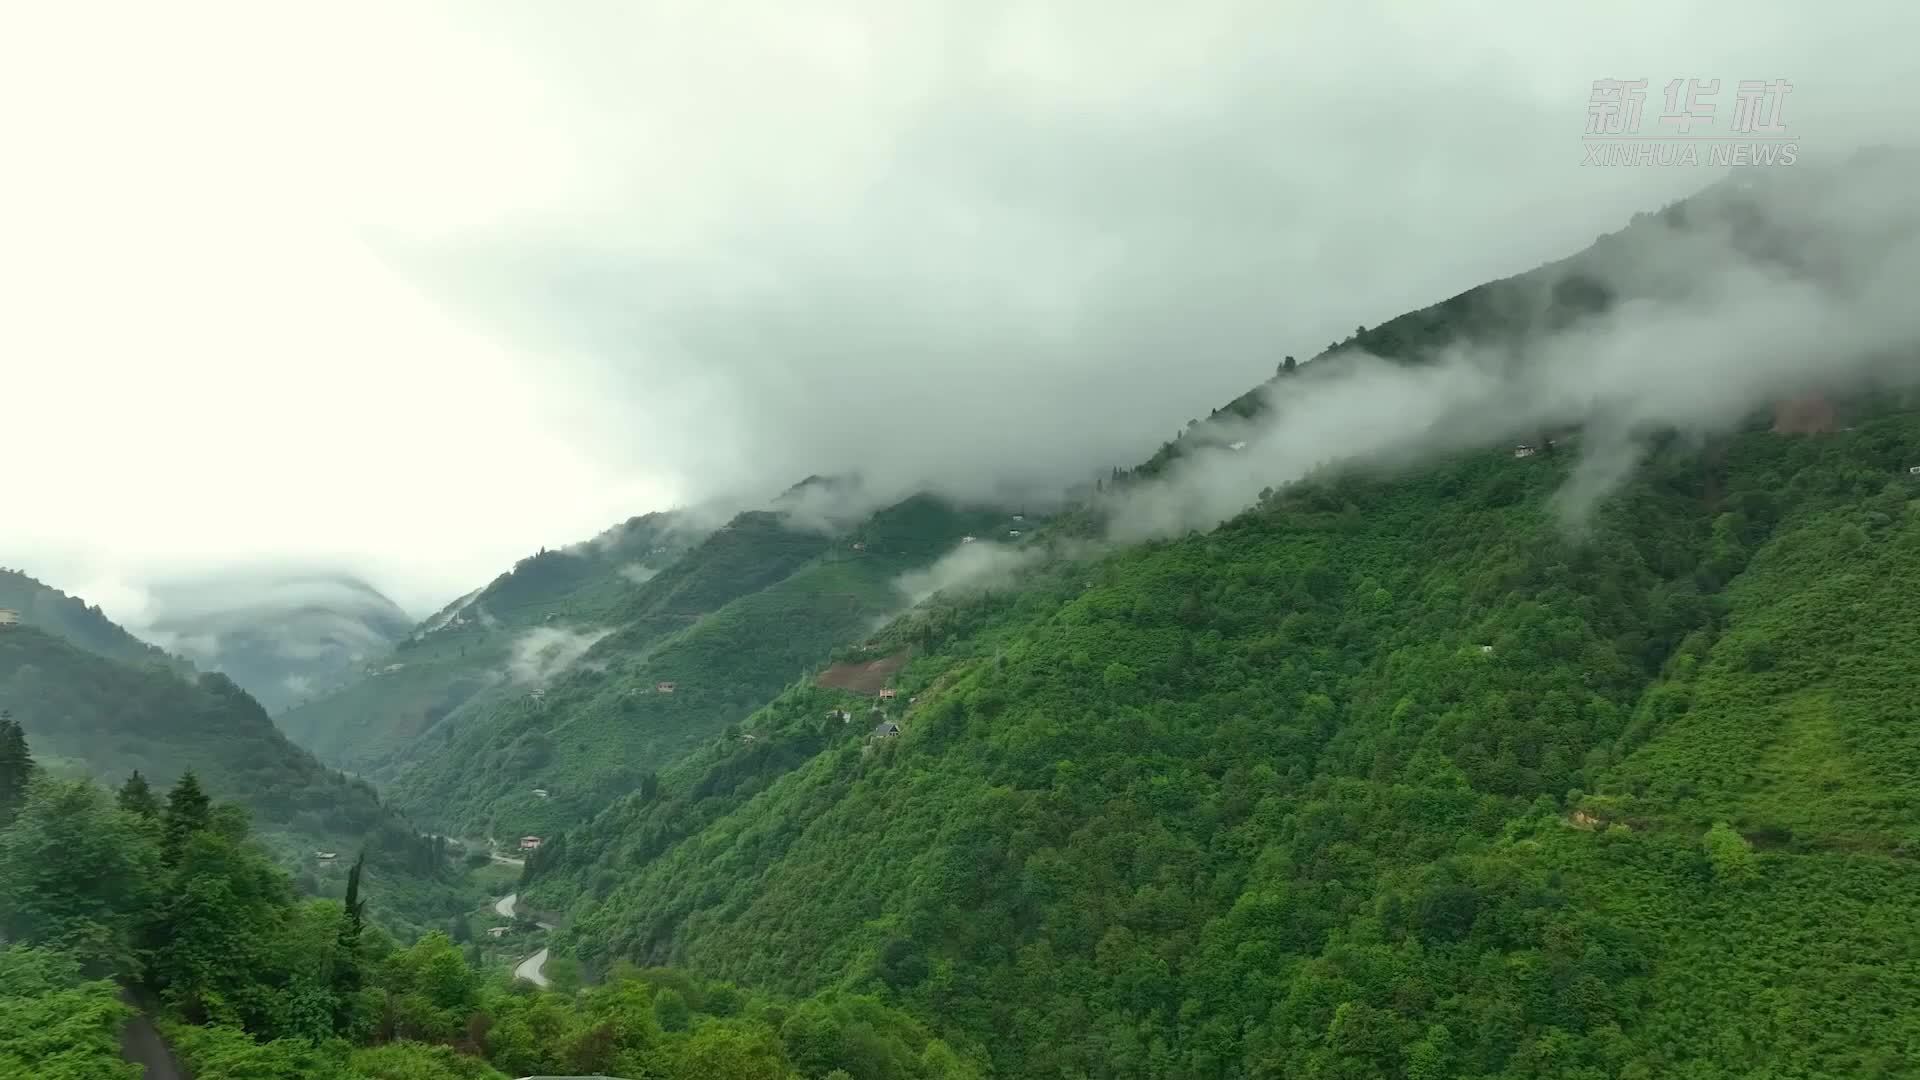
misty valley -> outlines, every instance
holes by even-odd
[[[107,498],[36,438],[0,484],[0,1080],[1802,1080],[1920,1075],[1920,306],[1920,150],[1789,145],[1744,169],[1608,188],[1631,204],[1597,237],[1545,187],[1498,209],[1498,259],[1474,262],[1410,234],[1389,258],[1430,261],[1439,290],[1386,270],[1319,281],[1250,330],[1286,245],[1230,227],[1250,165],[1170,180],[1140,125],[1178,117],[1180,154],[1243,136],[1177,74],[1240,56],[1205,20],[968,17],[927,31],[932,4],[881,35],[866,19],[655,12],[583,41],[572,22],[411,13],[353,41],[371,86],[446,76],[449,89],[391,120],[350,69],[283,101],[289,124],[362,129],[344,170],[258,126],[263,170],[298,162],[274,198],[408,196],[397,220],[345,231],[380,257],[362,292],[312,287],[381,331],[373,366],[322,329],[292,375],[126,372],[129,396],[181,379],[233,419],[194,470],[64,398],[20,397],[22,412],[62,411],[140,483]],[[546,111],[614,82],[643,79],[659,144],[617,142],[626,170],[689,172],[688,187],[653,188],[643,230],[619,215],[493,217],[463,186],[514,183],[587,207],[612,185]],[[728,133],[663,120],[691,102],[818,141],[806,164],[747,156]],[[702,68],[609,64],[642,29],[697,46],[693,26],[732,43]],[[290,464],[315,450],[245,415],[272,401],[340,428],[316,474]],[[562,40],[580,64],[467,101],[465,70],[509,72]],[[1338,291],[1407,310],[1318,346]],[[684,426],[604,416],[642,369]],[[1298,80],[1353,43],[1300,12]],[[1161,91],[1104,128],[1135,50]],[[821,222],[869,222],[916,239],[883,259]],[[1306,246],[1342,259],[1306,219],[1355,195],[1290,189]],[[1535,253],[1531,199],[1574,221],[1578,241]],[[1045,138],[1054,111],[1086,113],[1066,146],[1102,165],[1092,180]],[[486,319],[408,300],[436,272]],[[896,114],[923,122],[869,162],[862,134]],[[291,310],[234,301],[220,325],[279,324]],[[160,328],[198,309],[160,300],[127,312]],[[1072,81],[1086,50],[1114,49],[1105,80]],[[1598,134],[1587,157],[1664,163]],[[413,34],[460,48],[414,69]],[[1144,299],[1182,276],[1180,319]],[[1382,37],[1434,33],[1408,5]],[[265,193],[230,208],[270,235]],[[808,111],[822,81],[859,101]],[[185,454],[212,421],[179,415]],[[450,155],[436,180],[411,145]],[[438,367],[443,332],[472,348]],[[758,260],[767,228],[796,246]],[[860,161],[891,180],[836,181]],[[949,265],[994,249],[990,273]]]

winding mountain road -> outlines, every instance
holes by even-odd
[[[542,948],[518,964],[514,969],[514,977],[531,982],[537,986],[546,987],[551,985],[543,970],[549,958],[549,949]],[[509,919],[516,917],[517,903],[517,892],[502,897],[494,903],[494,913]],[[535,924],[542,929],[550,931],[554,929],[554,925],[540,920]]]
[[[551,985],[542,970],[549,957],[549,949],[542,948],[515,967],[514,972],[515,977],[529,981],[535,985],[543,988]]]

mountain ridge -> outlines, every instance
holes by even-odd
[[[1722,409],[1700,435],[1679,419],[1640,421],[1629,463],[1570,511],[1568,496],[1613,436],[1563,423],[1515,447],[1498,433],[1319,469],[1270,487],[1244,511],[1126,545],[1097,544],[1115,507],[1204,454],[1231,463],[1234,424],[1264,416],[1269,400],[1348,375],[1343,352],[1430,366],[1464,341],[1494,370],[1515,370],[1544,336],[1639,310],[1585,270],[1612,251],[1722,227],[1707,211],[1722,197],[1733,231],[1795,276],[1793,232],[1740,231],[1748,186],[1733,181],[1502,291],[1488,286],[1365,332],[1228,405],[1025,544],[1041,554],[983,588],[946,590],[869,637],[874,656],[913,647],[887,702],[801,679],[741,724],[545,845],[528,861],[522,891],[572,918],[554,947],[588,965],[668,962],[789,992],[839,989],[880,994],[956,1039],[986,1042],[1001,1076],[1723,1076],[1781,1067],[1816,1076],[1885,1073],[1920,1029],[1919,941],[1895,913],[1920,884],[1911,863],[1916,757],[1896,690],[1914,616],[1903,590],[1920,547],[1920,419],[1914,412],[1912,348],[1856,336]],[[1777,430],[1775,404],[1814,386],[1839,406],[1834,421]],[[1856,979],[1889,1023],[1869,1034],[1846,1022],[1847,981]],[[1686,297],[1692,278],[1636,281],[1649,297]],[[1845,941],[1811,942],[1832,912],[1850,921]],[[1788,970],[1820,987],[1815,1001],[1777,989]],[[1819,288],[1847,284],[1852,267],[1813,267]]]

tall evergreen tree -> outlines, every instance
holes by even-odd
[[[12,719],[9,712],[0,711],[0,824],[11,820],[25,799],[27,787],[35,766],[21,725]]]
[[[334,1007],[333,1020],[335,1032],[344,1034],[352,1027],[355,999],[364,982],[361,947],[365,903],[360,894],[365,858],[364,848],[357,856],[349,872],[344,900],[344,910],[333,973]]]
[[[365,860],[365,851],[361,850],[349,872],[344,902],[346,918],[346,932],[357,942],[364,923],[364,901],[359,895]]]
[[[160,812],[158,800],[144,775],[136,768],[119,790],[117,798],[118,804],[121,809],[148,819],[156,818]]]
[[[189,768],[169,792],[164,814],[163,859],[168,866],[176,864],[188,838],[193,834],[206,828],[210,819],[211,801],[200,785],[194,773]]]

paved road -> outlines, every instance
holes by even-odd
[[[540,987],[548,987],[549,981],[542,971],[549,956],[549,949],[543,948],[516,966],[514,971],[515,977],[529,981]]]
[[[191,1080],[191,1075],[178,1062],[146,1014],[140,1011],[127,1022],[122,1031],[122,1055],[127,1061],[143,1066],[145,1080]],[[129,992],[122,991],[122,1000],[135,1009],[141,1007]]]
[[[549,981],[542,972],[549,957],[549,949],[543,948],[515,967],[514,972],[516,978],[524,979],[542,987],[549,986]],[[515,917],[517,909],[517,893],[500,897],[493,906],[494,913],[507,918]],[[554,929],[553,924],[541,921],[536,923],[541,929],[550,931]]]

